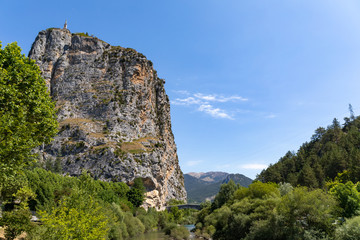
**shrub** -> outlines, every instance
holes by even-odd
[[[51,212],[39,211],[42,223],[46,230],[43,234],[42,239],[56,240],[79,239],[98,240],[103,239],[105,240],[109,230],[107,226],[108,221],[102,212],[101,208],[92,198],[86,199],[80,197],[79,201],[70,198],[61,200],[58,207],[53,208]]]
[[[170,236],[175,239],[177,240],[188,239],[190,235],[190,234],[187,228],[183,226],[177,226],[171,230]]]
[[[166,235],[170,235],[171,234],[171,230],[172,230],[177,227],[177,224],[175,223],[167,223],[164,228],[164,232]]]
[[[139,219],[134,217],[133,216],[131,213],[127,212],[124,219],[124,222],[126,226],[129,237],[134,237],[145,232],[145,227]]]
[[[354,240],[359,239],[360,233],[360,216],[356,216],[356,217],[349,219],[341,226],[339,226],[336,230],[335,235],[335,239],[338,240]]]

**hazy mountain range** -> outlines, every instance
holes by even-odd
[[[241,174],[231,174],[224,172],[211,172],[201,173],[191,172],[184,175],[185,188],[187,192],[187,199],[188,203],[198,203],[203,202],[207,200],[212,200],[218,192],[220,188],[221,184],[229,182],[231,178],[235,183],[241,184],[239,185],[246,187],[251,184],[253,180]]]

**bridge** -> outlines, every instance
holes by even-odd
[[[197,204],[184,204],[180,205],[176,205],[168,206],[166,207],[167,211],[170,211],[172,207],[178,207],[179,210],[184,209],[190,209],[201,210],[201,206]]]

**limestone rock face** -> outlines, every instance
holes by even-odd
[[[49,163],[61,163],[64,172],[68,172],[72,175],[79,175],[83,170],[87,170],[96,178],[103,180],[122,181],[131,185],[134,179],[138,177],[142,178],[148,192],[145,205],[162,208],[167,200],[175,198],[186,200],[183,176],[178,163],[177,151],[171,127],[169,100],[164,88],[164,80],[158,78],[151,61],[147,60],[143,55],[132,49],[112,46],[96,37],[91,37],[84,34],[72,34],[68,29],[49,29],[39,33],[28,55],[39,65],[57,109],[60,126],[59,132],[52,143],[40,149],[43,161]]]

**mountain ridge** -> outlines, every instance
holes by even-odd
[[[224,172],[203,172],[199,173],[193,172],[189,172],[191,173],[184,174],[184,178],[185,186],[187,193],[187,199],[189,203],[199,203],[203,202],[207,200],[212,200],[218,192],[222,184],[227,183],[231,180],[240,185],[246,187],[251,184],[253,180],[247,177],[242,174],[232,174]]]

